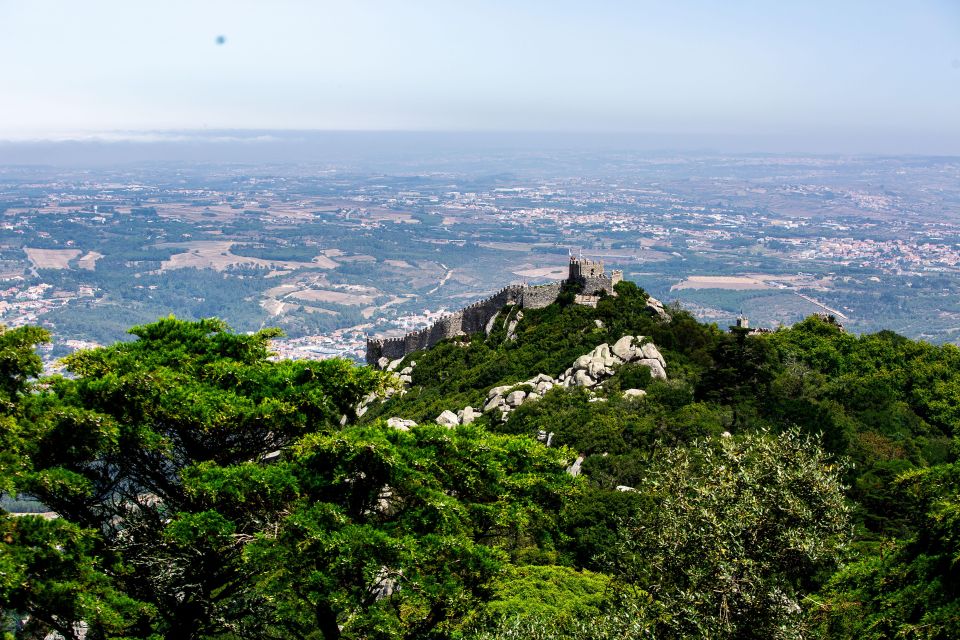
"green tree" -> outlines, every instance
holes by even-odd
[[[0,633],[9,630],[7,624],[26,616],[28,621],[22,633],[31,637],[43,637],[52,632],[69,639],[78,638],[85,630],[79,621],[119,635],[127,628],[129,619],[153,615],[150,608],[113,588],[104,563],[95,556],[97,533],[62,519],[52,519],[38,515],[10,515],[0,509]],[[29,433],[29,425],[24,423],[22,405],[33,389],[32,380],[42,372],[42,363],[35,351],[36,345],[49,341],[48,332],[35,327],[21,327],[13,330],[0,329],[0,494],[19,491],[27,467],[25,456],[33,451],[23,434]]]
[[[13,452],[9,465],[11,488],[37,498],[60,517],[50,521],[37,517],[0,520],[4,539],[0,588],[3,609],[27,613],[35,623],[71,638],[83,631],[89,638],[158,636],[174,638],[251,637],[393,638],[451,634],[509,562],[529,554],[553,554],[560,536],[557,516],[575,481],[563,471],[573,457],[568,450],[544,447],[530,438],[490,434],[475,426],[451,430],[435,425],[401,431],[378,424],[340,427],[342,415],[349,422],[360,399],[386,382],[386,375],[339,360],[290,362],[269,360],[269,340],[276,332],[234,335],[218,320],[188,322],[170,318],[131,330],[138,339],[66,358],[75,379],[52,378],[26,394],[11,382],[20,421],[2,431]]]
[[[252,584],[242,553],[247,541],[283,519],[283,498],[295,494],[292,477],[261,462],[290,447],[308,433],[335,431],[341,415],[351,415],[359,399],[381,383],[381,374],[340,361],[268,361],[271,330],[249,335],[232,334],[218,319],[188,322],[170,318],[131,330],[137,340],[70,356],[66,361],[76,379],[52,379],[35,393],[23,396],[16,430],[7,424],[2,436],[16,456],[5,464],[15,490],[36,497],[60,518],[54,526],[27,528],[26,523],[8,524],[12,546],[8,555],[15,566],[32,566],[22,547],[42,534],[52,540],[60,531],[107,581],[101,592],[115,591],[146,605],[125,623],[139,636],[153,630],[169,637],[193,638],[225,629],[232,605]],[[38,587],[47,583],[47,573],[40,572],[11,599],[18,608],[38,617],[54,611]],[[211,505],[196,482],[207,474],[232,477],[230,500]],[[56,614],[61,628],[83,622],[92,626],[89,638],[105,635],[123,623],[117,618],[107,625],[85,614],[94,604],[74,608],[74,619]],[[88,602],[95,598],[96,590],[83,595]]]
[[[834,638],[861,638],[875,640],[886,638],[905,638],[929,640],[945,640],[960,637],[960,511],[960,464],[955,463],[903,473],[895,483],[901,503],[909,508],[909,515],[917,524],[917,533],[904,541],[888,540],[860,546],[851,562],[835,575],[826,587],[822,604],[811,612],[811,618],[824,636]]]
[[[621,539],[609,556],[611,568],[630,582],[647,590],[670,618],[659,625],[658,637],[796,638],[804,635],[800,616],[802,595],[812,590],[817,572],[833,563],[848,533],[848,511],[836,468],[815,443],[793,430],[777,436],[768,433],[697,441],[689,447],[666,450],[655,459],[645,483],[637,488],[659,506],[637,514],[621,528]]]
[[[543,447],[529,438],[489,434],[479,427],[462,427],[452,430],[435,425],[416,427],[407,433],[379,425],[306,438],[293,452],[289,464],[298,477],[299,499],[289,505],[290,513],[273,532],[261,534],[247,550],[247,563],[265,572],[257,593],[273,603],[274,618],[246,619],[248,634],[266,637],[379,638],[446,637],[486,597],[492,581],[511,559],[534,547],[550,551],[559,533],[555,517],[574,482],[564,471],[570,452]]]

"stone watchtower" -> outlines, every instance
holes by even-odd
[[[570,256],[568,278],[568,282],[581,284],[583,286],[584,294],[591,295],[600,290],[604,290],[607,294],[614,295],[613,287],[622,280],[622,270],[614,270],[609,276],[605,273],[604,262],[591,260],[579,257]]]
[[[587,278],[598,278],[605,275],[603,261],[593,261],[585,258],[581,258],[570,256],[568,280],[572,282],[582,281]]]

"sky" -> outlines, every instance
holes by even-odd
[[[274,130],[624,133],[684,138],[768,140],[773,145],[848,147],[852,150],[960,154],[960,0],[703,1],[423,0],[261,0],[0,0],[0,140],[164,138],[186,130]]]

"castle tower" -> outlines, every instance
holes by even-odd
[[[576,281],[588,278],[598,278],[605,275],[603,261],[593,261],[585,258],[575,257],[571,255],[569,262],[569,268],[568,279],[572,281]]]

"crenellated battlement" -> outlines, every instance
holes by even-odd
[[[489,330],[490,323],[505,305],[512,304],[531,309],[543,308],[556,301],[565,282],[573,282],[583,285],[585,293],[594,294],[598,289],[614,295],[613,286],[622,279],[622,271],[614,271],[612,276],[606,276],[603,262],[571,257],[568,280],[538,285],[508,285],[487,298],[469,305],[457,311],[443,316],[426,328],[409,332],[402,337],[386,338],[371,338],[367,339],[366,362],[374,366],[381,358],[395,360],[413,352],[431,347],[443,340],[452,338],[458,335],[470,335]]]
[[[604,265],[604,261],[594,261],[580,257],[576,257],[571,255],[569,261],[569,271],[568,280],[573,281],[585,278],[593,278],[605,276]]]

